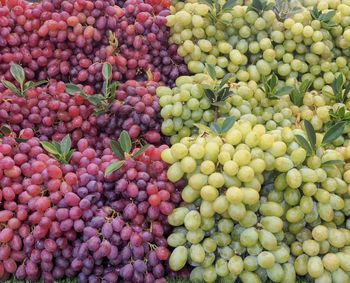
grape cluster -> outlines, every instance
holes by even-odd
[[[5,279],[14,274],[18,279],[37,280],[42,277],[47,283],[72,274],[68,268],[72,251],[69,243],[76,240],[77,234],[73,227],[74,223],[81,221],[81,210],[79,206],[80,198],[73,192],[73,188],[77,183],[78,177],[73,171],[71,166],[62,166],[58,161],[47,155],[31,129],[25,129],[20,132],[20,137],[28,141],[17,144],[15,138],[7,137],[3,138],[0,147],[1,156],[0,160],[1,184],[1,218],[2,228],[0,233],[1,243],[1,279]]]
[[[127,1],[120,7],[112,1],[47,1],[34,4],[19,0],[0,8],[1,27],[0,32],[1,36],[0,69],[3,78],[11,79],[9,64],[13,62],[21,64],[25,67],[27,79],[42,80],[49,77],[68,82],[91,84],[99,91],[102,86],[102,62],[108,62],[113,64],[113,80],[122,80],[139,78],[147,79],[146,72],[151,72],[154,80],[168,82],[169,78],[174,81],[179,74],[185,74],[187,70],[180,57],[176,54],[178,46],[174,45],[169,46],[167,42],[169,30],[166,26],[166,17],[169,13],[168,8],[158,3],[139,1]]]
[[[13,132],[18,134],[22,129],[29,128],[33,129],[41,140],[52,140],[60,141],[66,134],[71,134],[74,143],[78,142],[83,136],[96,140],[97,128],[95,127],[96,121],[92,116],[94,111],[92,105],[82,98],[77,95],[71,96],[65,92],[66,85],[62,82],[51,80],[46,86],[34,88],[29,90],[24,97],[19,96],[8,90],[4,90],[4,92],[0,92],[0,123],[9,126]],[[92,89],[88,87],[84,87],[86,92],[91,93]]]
[[[295,141],[296,137],[301,134],[306,141],[309,137],[303,130],[286,127],[270,131],[263,125],[240,120],[222,138],[214,135],[200,136],[195,139],[185,138],[162,152],[162,158],[171,165],[168,171],[168,178],[174,182],[185,177],[189,184],[181,191],[185,206],[175,209],[168,219],[169,223],[176,227],[168,239],[168,244],[174,248],[169,260],[170,267],[175,271],[181,270],[187,263],[195,268],[191,271],[191,280],[196,281],[214,282],[219,276],[228,282],[235,281],[238,277],[244,282],[265,282],[268,278],[274,282],[282,282],[288,279],[295,283],[296,276],[309,276],[314,279],[330,282],[344,282],[349,279],[348,270],[349,247],[348,206],[348,166],[341,163],[349,158],[348,146],[333,149],[329,148],[330,143],[336,140],[335,136],[328,140],[327,135],[315,134],[317,153],[309,153]]]
[[[254,81],[261,82],[263,78],[274,72],[285,81],[296,80],[312,80],[315,90],[322,90],[332,83],[335,77],[335,73],[340,72],[349,77],[349,37],[348,24],[349,8],[348,3],[341,3],[337,1],[330,1],[312,2],[314,6],[308,9],[304,7],[289,7],[292,3],[286,5],[280,1],[276,1],[276,6],[266,1],[252,2],[249,6],[231,2],[225,7],[223,2],[215,10],[210,4],[197,1],[179,1],[174,4],[172,12],[167,18],[172,31],[170,41],[179,45],[178,52],[185,60],[191,73],[204,73],[206,63],[214,65],[220,78],[224,76],[226,72],[232,73],[235,80],[242,82]]]
[[[91,116],[91,123],[96,125],[97,130],[101,134],[101,138],[103,141],[103,137],[114,138],[118,138],[122,130],[126,130],[132,139],[135,139],[141,136],[143,138],[148,142],[154,144],[159,144],[162,140],[160,134],[160,119],[159,114],[160,108],[158,98],[155,93],[159,84],[153,81],[141,82],[130,80],[118,86],[116,93],[115,99],[112,103],[108,113],[105,113],[96,117]]]

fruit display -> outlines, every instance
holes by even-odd
[[[69,282],[94,283],[137,282],[144,283],[183,282],[281,282],[350,283],[350,0],[247,0],[105,0],[46,0],[40,1],[0,0],[0,281],[14,280],[51,283],[63,279]]]

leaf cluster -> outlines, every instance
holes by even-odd
[[[49,153],[57,160],[62,163],[69,163],[70,160],[74,151],[76,150],[72,149],[71,148],[71,140],[69,135],[66,135],[62,140],[60,143],[53,141],[51,143],[47,141],[41,141],[41,144],[45,150]]]
[[[87,95],[80,87],[74,84],[70,83],[66,84],[66,92],[71,95],[75,95],[77,92],[81,96],[88,100],[91,104],[95,106],[95,114],[98,115],[102,114],[108,111],[111,104],[114,100],[116,95],[116,91],[118,86],[118,82],[112,82],[110,81],[112,74],[112,66],[108,63],[104,63],[102,69],[102,73],[104,80],[102,90],[102,94]]]
[[[312,125],[309,121],[305,120],[304,119],[304,124],[307,136],[307,138],[297,134],[295,137],[297,141],[306,151],[308,156],[313,156],[315,155],[317,150],[316,137],[316,133]],[[342,121],[337,123],[331,127],[326,131],[321,143],[321,147],[324,147],[331,144],[332,142],[342,135],[343,132],[345,127],[345,123],[346,122]]]
[[[260,17],[265,11],[271,10],[274,8],[275,4],[275,3],[272,2],[268,3],[268,1],[264,0],[253,0],[251,4],[248,7],[247,11],[253,11],[257,13]]]
[[[350,81],[346,82],[346,81],[343,74],[341,72],[335,79],[332,84],[332,87],[335,101],[339,103],[345,103],[347,102],[349,98],[350,88]]]
[[[332,125],[338,122],[344,121],[345,122],[350,122],[350,111],[346,111],[345,106],[340,106],[342,107],[338,107],[336,110],[330,109],[329,114],[331,119],[330,124]]]
[[[209,16],[214,23],[218,21],[218,19],[222,13],[229,12],[230,12],[235,4],[236,0],[227,0],[225,4],[221,5],[220,1],[218,0],[202,0],[201,2],[209,6],[210,8],[209,12]],[[225,24],[229,24],[231,23],[222,22]]]
[[[235,122],[235,117],[231,116],[233,117],[227,117],[223,122],[221,126],[216,122],[213,123],[208,127],[204,125],[196,123],[193,125],[195,126],[199,129],[203,131],[205,133],[209,133],[217,136],[221,136],[226,133],[231,129]]]
[[[323,13],[321,12],[323,11],[318,10],[316,6],[311,10],[311,15],[314,20],[317,20],[321,22],[321,25],[323,29],[329,30],[332,28],[337,26],[337,24],[331,19],[335,16],[336,12],[335,10],[331,10],[327,12]]]
[[[280,96],[292,93],[293,88],[289,86],[284,86],[280,88],[278,86],[278,78],[277,76],[274,72],[268,79],[265,77],[262,78],[263,86],[262,84],[262,89],[266,95],[268,99],[275,100],[279,98],[279,96]]]
[[[145,152],[149,146],[148,144],[147,144],[143,146],[139,150],[132,154],[131,153],[132,146],[132,142],[130,137],[127,131],[123,130],[118,140],[119,141],[111,140],[110,142],[111,148],[114,154],[118,157],[119,161],[112,163],[106,168],[105,175],[106,176],[115,171],[119,169],[124,165],[125,161],[126,158],[129,157],[133,159],[137,158]]]
[[[21,97],[25,97],[27,91],[31,89],[46,83],[48,82],[46,80],[42,80],[37,82],[33,82],[31,81],[25,82],[25,73],[23,68],[19,65],[15,63],[11,65],[10,72],[14,79],[18,82],[19,86],[19,88],[14,84],[11,82],[7,80],[1,80],[2,84],[8,89],[10,90],[18,96]]]
[[[303,105],[303,101],[305,94],[309,89],[311,86],[312,82],[310,80],[306,80],[299,84],[299,85],[292,88],[292,90],[289,95],[290,97],[290,99],[293,103],[295,105],[299,106],[299,107]]]
[[[291,0],[277,0],[275,5],[273,9],[278,19],[281,21],[293,16],[294,15],[297,13],[301,12],[303,9],[300,7],[291,7]]]
[[[4,125],[3,124],[0,128],[0,138],[2,138],[6,136],[12,136],[10,135],[14,134],[12,130],[8,127]],[[25,142],[28,140],[21,138],[14,138],[17,143]]]
[[[209,85],[203,85],[205,95],[209,100],[212,106],[220,107],[225,105],[225,100],[234,94],[230,89],[230,88],[227,84],[230,79],[232,76],[232,74],[227,74],[219,81],[217,81],[215,68],[211,65],[207,63],[207,70],[209,75],[215,83],[214,87]]]

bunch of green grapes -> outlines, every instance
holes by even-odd
[[[168,239],[168,244],[175,249],[170,258],[170,267],[177,272],[187,264],[193,267],[190,278],[195,281],[213,282],[220,277],[232,283],[239,277],[243,282],[265,282],[268,278],[274,282],[295,282],[297,276],[309,276],[321,282],[345,282],[349,281],[350,233],[347,218],[350,214],[350,200],[348,187],[350,183],[350,166],[340,163],[350,158],[350,146],[335,147],[330,142],[327,148],[320,146],[325,134],[315,134],[317,151],[311,155],[297,142],[296,135],[301,135],[307,140],[308,136],[303,130],[286,127],[269,131],[263,125],[240,120],[222,137],[204,134],[194,138],[184,138],[162,153],[163,160],[171,165],[168,171],[168,179],[174,182],[184,177],[188,179],[188,185],[184,188],[182,195],[185,205],[174,210],[167,221],[176,228]]]
[[[268,76],[273,72],[286,81],[295,79],[313,81],[313,89],[320,90],[332,83],[339,72],[350,78],[349,64],[350,46],[350,1],[317,1],[316,10],[308,9],[303,9],[286,19],[278,19],[272,10],[255,11],[251,6],[236,5],[229,9],[218,12],[210,6],[199,1],[191,1],[177,2],[172,9],[172,15],[168,16],[168,23],[172,31],[171,41],[179,45],[178,54],[184,57],[189,69],[193,73],[204,73],[205,63],[216,65],[217,75],[220,79],[228,72],[234,74],[234,79],[240,82],[247,82],[251,80],[261,82],[262,78]],[[326,19],[320,15],[330,13]],[[227,1],[217,1],[223,5]]]
[[[162,133],[171,137],[171,144],[178,143],[182,137],[198,136],[198,129],[194,124],[199,124],[207,126],[211,126],[213,122],[221,121],[226,117],[235,117],[236,120],[250,121],[251,123],[265,124],[268,130],[272,130],[278,127],[292,127],[297,120],[299,108],[293,109],[292,104],[288,96],[281,97],[279,100],[270,100],[267,95],[258,85],[255,81],[243,82],[230,84],[234,94],[226,99],[224,103],[217,107],[212,105],[204,92],[204,85],[212,83],[210,77],[204,74],[198,74],[194,76],[185,76],[179,77],[176,81],[176,87],[172,89],[168,87],[162,86],[157,89],[157,94],[159,97],[159,102],[162,108],[161,115],[164,120],[162,124]]]

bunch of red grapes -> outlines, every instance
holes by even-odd
[[[146,80],[150,73],[153,80],[173,84],[177,76],[187,73],[186,66],[177,54],[177,46],[168,44],[169,30],[166,26],[166,17],[169,13],[169,1],[130,0],[117,4],[112,0],[99,0],[95,1],[81,0],[45,0],[39,3],[29,3],[23,0],[12,0],[6,6],[0,7],[0,77],[11,81],[11,75],[9,71],[9,64],[14,61],[25,67],[26,77],[31,80],[42,80],[49,77],[61,81],[88,84],[92,85],[97,90],[101,89],[103,80],[101,72],[103,62],[108,62],[113,65],[113,80],[121,81],[131,79]]]
[[[90,0],[45,0],[36,4],[21,0],[0,1],[0,81],[7,80],[19,91],[21,84],[11,68],[20,65],[24,72],[23,83],[32,84],[44,79],[48,82],[18,92],[4,83],[0,83],[0,281],[15,277],[20,280],[52,282],[64,278],[77,278],[79,282],[131,282],[162,283],[170,273],[167,262],[170,255],[165,238],[172,232],[166,218],[181,201],[181,190],[186,184],[182,180],[174,184],[167,179],[167,166],[160,157],[167,141],[160,133],[161,117],[156,88],[161,84],[173,85],[177,77],[187,73],[186,66],[177,54],[177,46],[168,44],[169,30],[166,26],[166,17],[170,12],[170,0]],[[119,139],[124,130],[131,138],[133,151],[137,152],[145,143],[152,144],[139,156],[126,154],[123,166],[111,173],[106,172],[109,167],[121,159],[111,147],[111,141]],[[107,62],[112,68],[109,82],[119,81],[115,94],[102,113],[98,113],[92,97],[103,97],[106,78],[102,70]],[[72,93],[68,90],[68,83],[79,85],[79,91]]]

